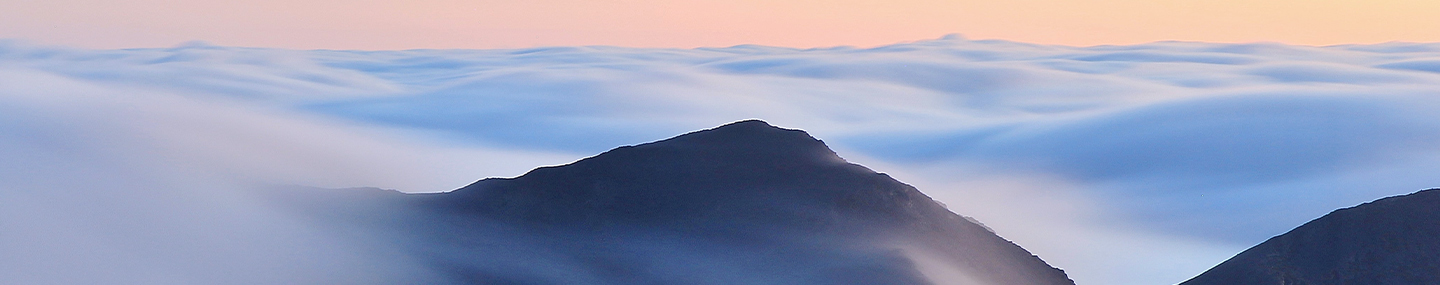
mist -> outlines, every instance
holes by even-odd
[[[1063,269],[1080,284],[1158,284],[1180,282],[1250,246],[1336,208],[1440,185],[1431,174],[1440,167],[1433,143],[1440,126],[1434,111],[1440,104],[1440,45],[1416,43],[1315,47],[1267,43],[1235,44],[1168,42],[1121,46],[1068,47],[950,37],[872,48],[797,49],[757,46],[687,49],[647,49],[597,46],[494,50],[315,51],[222,47],[195,43],[164,49],[92,50],[37,46],[16,42],[0,44],[0,180],[0,222],[10,234],[0,235],[3,274],[37,282],[84,283],[101,280],[130,280],[141,283],[335,283],[428,280],[444,274],[413,265],[400,250],[310,224],[242,191],[256,185],[369,186],[412,192],[444,192],[486,177],[511,177],[537,166],[562,164],[618,146],[642,143],[751,117],[807,131],[834,147],[841,156],[907,182]]]
[[[403,188],[418,191],[444,191],[480,175],[517,175],[533,165],[562,163],[574,159],[568,154],[444,147],[402,139],[395,130],[368,128],[260,107],[224,98],[76,79],[32,70],[0,70],[0,158],[0,224],[7,230],[0,237],[0,275],[17,284],[142,283],[147,284],[227,284],[302,283],[365,284],[431,283],[442,276],[416,263],[387,240],[335,231],[284,211],[255,190],[284,183],[336,187],[370,185]]]

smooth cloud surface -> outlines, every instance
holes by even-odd
[[[300,51],[189,45],[170,49],[80,50],[8,44],[0,46],[0,123],[7,176],[4,223],[35,230],[5,237],[4,246],[35,248],[33,256],[60,256],[65,248],[45,241],[109,222],[52,213],[81,209],[154,220],[139,229],[88,235],[99,252],[168,242],[213,232],[201,223],[171,217],[200,214],[228,217],[222,221],[289,221],[264,208],[214,197],[233,194],[224,188],[257,181],[328,186],[380,186],[412,191],[441,191],[487,176],[513,176],[530,167],[563,162],[618,146],[641,143],[750,117],[812,132],[851,160],[894,175],[946,203],[957,213],[973,216],[1068,273],[1081,284],[1157,284],[1181,282],[1249,246],[1338,207],[1440,185],[1432,175],[1440,166],[1434,142],[1440,129],[1440,44],[1392,44],[1324,47],[1166,42],[1130,46],[1066,47],[948,38],[867,49],[835,48],[801,50],[760,46],[690,49],[563,47],[510,50]],[[204,255],[244,264],[267,255],[238,249],[300,247],[327,234],[300,227],[259,226],[237,229],[239,238],[255,243],[213,245],[227,251]],[[384,250],[354,251],[341,244],[332,249],[352,255],[309,254],[334,268],[384,267],[392,278],[425,278],[384,257]],[[175,258],[159,254],[144,270],[158,271]],[[225,277],[202,269],[188,280]],[[105,266],[123,273],[140,269]]]

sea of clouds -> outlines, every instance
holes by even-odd
[[[236,189],[257,185],[290,184],[330,187],[374,186],[412,192],[446,191],[485,177],[518,175],[535,166],[562,164],[618,146],[642,143],[752,117],[811,132],[848,159],[910,183],[961,214],[974,217],[1067,273],[1080,284],[1170,284],[1180,282],[1248,247],[1337,208],[1440,185],[1440,80],[1440,44],[1396,43],[1318,47],[1262,43],[1233,44],[1174,42],[1084,48],[950,37],[871,48],[844,47],[803,49],[757,46],[686,49],[572,47],[496,50],[314,51],[209,46],[199,42],[161,49],[91,50],[0,42],[0,224],[0,275],[37,283],[236,283],[397,283],[434,277],[389,248],[305,224]]]

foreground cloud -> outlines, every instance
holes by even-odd
[[[1249,246],[1338,207],[1440,185],[1431,175],[1440,165],[1433,142],[1440,131],[1440,97],[1440,44],[1392,44],[1324,47],[1166,42],[1128,46],[1071,47],[950,38],[865,49],[843,47],[807,50],[754,46],[684,50],[605,47],[564,47],[515,50],[303,51],[195,46],[160,49],[93,51],[8,44],[1,46],[5,147],[22,159],[4,163],[18,189],[36,189],[88,198],[74,200],[7,193],[4,203],[51,203],[54,209],[79,208],[103,182],[72,184],[62,177],[106,174],[172,183],[197,170],[225,181],[257,181],[330,186],[379,186],[431,192],[457,187],[483,176],[513,176],[531,166],[560,163],[621,145],[638,143],[747,118],[761,118],[780,126],[804,129],[835,146],[842,156],[895,176],[948,203],[952,210],[977,218],[1066,271],[1081,284],[1152,284],[1182,281]],[[10,221],[78,227],[25,215]],[[174,196],[156,191],[133,201]],[[203,210],[173,207],[167,216]],[[116,196],[149,187],[119,187]],[[112,170],[143,171],[146,175],[119,175]],[[191,183],[163,188],[185,192]],[[245,207],[243,213],[265,213],[264,209]]]

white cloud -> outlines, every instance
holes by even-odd
[[[28,69],[0,69],[0,143],[0,225],[7,229],[0,237],[0,273],[11,282],[27,284],[140,283],[151,284],[231,284],[328,283],[363,284],[426,283],[439,275],[412,263],[404,253],[380,243],[314,227],[241,190],[255,183],[298,183],[330,187],[372,185],[422,191],[439,191],[465,185],[480,175],[522,173],[527,167],[512,164],[556,164],[575,158],[569,155],[439,147],[392,138],[383,131],[365,129],[204,96],[183,96],[143,88],[73,79]],[[457,165],[455,160],[470,160],[472,165]]]
[[[449,188],[486,176],[512,176],[536,165],[560,163],[620,145],[638,143],[747,118],[761,118],[780,126],[805,129],[840,150],[841,155],[890,173],[951,205],[959,213],[975,217],[1073,275],[1082,284],[1152,284],[1181,281],[1245,247],[1337,207],[1440,185],[1430,174],[1440,168],[1433,144],[1440,122],[1432,111],[1440,104],[1440,44],[1393,43],[1361,46],[1310,47],[1275,44],[1222,44],[1173,42],[1083,48],[949,38],[868,49],[836,48],[805,50],[751,46],[686,50],[603,47],[565,47],[510,50],[304,51],[192,46],[163,49],[97,51],[0,44],[0,95],[6,151],[24,159],[2,164],[17,189],[42,189],[78,195],[101,183],[57,178],[85,173],[117,176],[134,183],[172,183],[176,172],[223,176],[223,180],[259,180],[327,186],[374,186],[429,191]],[[5,202],[80,207],[64,199],[11,193]],[[31,224],[49,220],[29,217],[5,222]],[[161,207],[174,214],[197,209]]]

